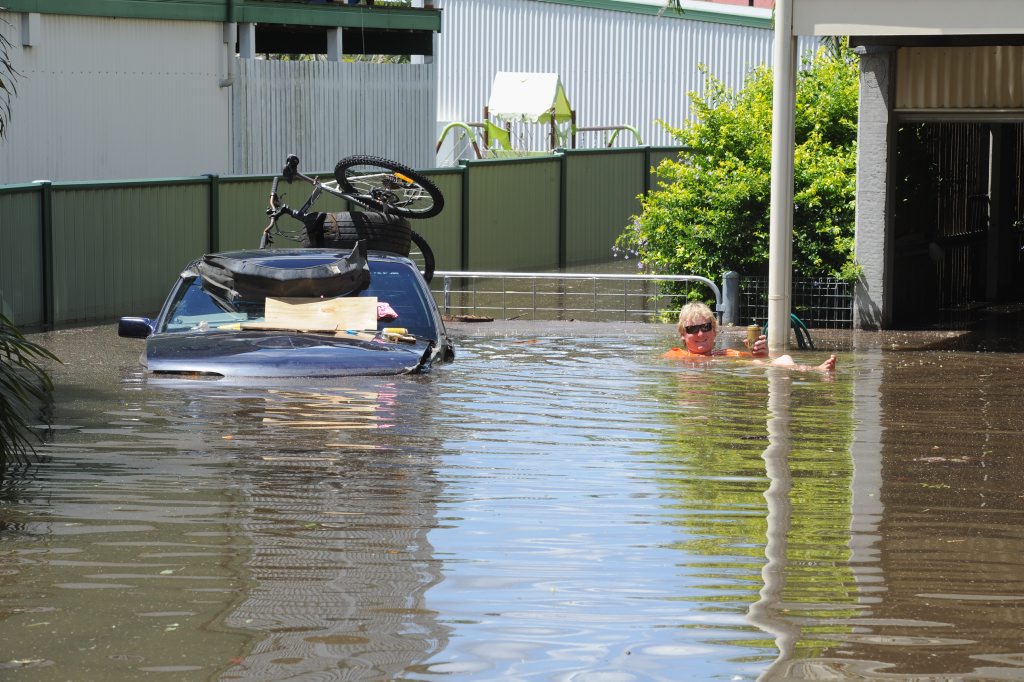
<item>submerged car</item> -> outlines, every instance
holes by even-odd
[[[157,318],[124,317],[119,323],[119,336],[146,339],[140,363],[153,375],[191,377],[331,377],[357,375],[389,375],[421,372],[454,358],[454,349],[426,282],[411,259],[390,253],[367,251],[362,242],[350,249],[312,248],[246,250],[206,255],[187,266],[173,286]]]

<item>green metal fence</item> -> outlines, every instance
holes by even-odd
[[[204,176],[187,178],[99,182],[42,182],[0,187],[0,310],[17,324],[31,328],[115,319],[124,314],[155,315],[174,277],[189,260],[206,252],[257,247],[265,218],[271,176]],[[667,156],[678,156],[683,148],[640,148],[568,151],[543,157],[462,162],[461,167],[423,171],[445,195],[445,210],[436,218],[414,221],[413,228],[428,240],[435,253],[438,270],[544,270],[609,261],[615,238],[640,209],[638,196],[652,186],[651,168]],[[309,195],[306,186],[282,184],[280,190],[285,202],[297,206]],[[324,195],[316,206],[320,210],[349,210],[342,200]]]

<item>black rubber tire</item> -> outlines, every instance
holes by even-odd
[[[443,195],[434,183],[418,172],[402,164],[384,158],[371,156],[351,156],[343,159],[336,164],[335,175],[339,188],[349,200],[371,210],[408,218],[429,218],[437,215],[443,210],[444,202]],[[414,205],[396,205],[376,198],[364,188],[355,187],[350,181],[349,170],[358,166],[369,166],[395,174],[400,174],[410,179],[427,194]],[[376,191],[387,192],[387,187],[379,186]]]
[[[302,244],[306,247],[341,248],[352,248],[357,241],[366,240],[368,250],[384,251],[406,257],[410,254],[411,229],[407,220],[401,217],[374,212],[312,213],[306,220],[306,229]]]
[[[420,272],[428,285],[432,280],[435,269],[435,258],[432,249],[423,237],[413,230],[410,232],[411,240],[419,250],[423,260],[423,268]]]

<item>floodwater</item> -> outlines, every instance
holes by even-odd
[[[320,385],[224,385],[218,382],[161,383],[145,379],[134,364],[141,342],[121,340],[109,325],[35,336],[62,356],[53,420],[38,465],[9,473],[0,494],[0,677],[19,680],[521,680],[1024,679],[1024,420],[1021,416],[1024,354],[986,350],[969,335],[836,334],[797,359],[820,361],[823,347],[839,349],[840,367],[833,377],[724,359],[691,365],[659,358],[673,340],[670,325],[486,322],[455,327],[460,357],[427,376],[353,379]]]

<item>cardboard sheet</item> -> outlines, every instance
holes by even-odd
[[[264,322],[248,322],[240,324],[243,329],[262,329],[328,332],[351,330],[375,330],[377,326],[377,297],[343,297],[327,299],[311,298],[277,298],[267,297],[265,307]]]

